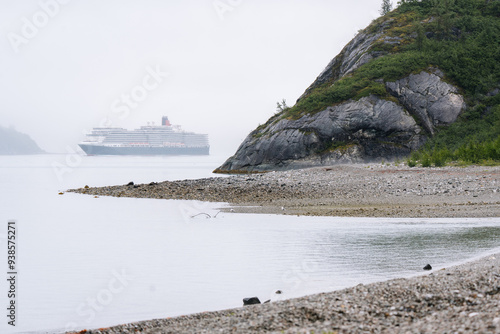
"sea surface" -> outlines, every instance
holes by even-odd
[[[261,301],[289,298],[399,277],[423,274],[422,268],[428,263],[438,269],[500,251],[500,218],[478,219],[408,219],[309,217],[223,213],[218,210],[228,204],[172,200],[96,197],[64,192],[69,188],[171,180],[212,176],[211,171],[222,163],[226,156],[178,157],[108,157],[68,155],[38,155],[34,156],[0,156],[0,261],[2,270],[0,284],[0,333],[48,332],[101,327],[130,322],[242,306],[242,298],[257,296]],[[10,287],[7,281],[7,226],[9,221],[16,221],[16,327],[8,325],[7,308],[11,299],[7,298]]]

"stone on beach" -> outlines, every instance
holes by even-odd
[[[258,297],[251,297],[249,298],[244,298],[243,300],[243,304],[244,306],[257,304],[261,304],[261,303]]]
[[[243,307],[220,311],[193,314],[172,318],[150,320],[93,330],[86,330],[86,334],[187,333],[313,333],[473,333],[500,333],[500,276],[497,272],[500,265],[500,254],[457,266],[437,271],[430,275],[355,286],[347,289],[274,302],[255,307]]]

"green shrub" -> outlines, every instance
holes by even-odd
[[[407,159],[407,165],[412,168],[416,166],[417,164],[417,162],[416,161],[411,159]]]
[[[423,153],[421,161],[422,167],[431,167],[431,159],[430,155],[426,152]]]
[[[449,151],[445,148],[446,149],[434,150],[430,155],[430,159],[433,164],[437,167],[441,167],[445,165],[450,155]]]

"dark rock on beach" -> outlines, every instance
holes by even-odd
[[[264,304],[259,307],[243,307],[221,311],[200,313],[171,318],[151,320],[86,331],[87,334],[186,333],[283,333],[287,334],[296,333],[500,333],[500,253],[477,261],[458,266],[437,271],[430,275],[405,279],[398,279],[366,285],[360,284],[354,287],[342,290]]]
[[[245,306],[250,305],[261,304],[261,303],[258,297],[251,297],[249,298],[244,298],[243,301],[243,305]]]

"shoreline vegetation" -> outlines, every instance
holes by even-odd
[[[244,213],[261,213],[320,216],[387,217],[416,217],[421,218],[444,217],[500,217],[500,166],[477,166],[429,168],[390,164],[350,164],[257,174],[245,174],[190,180],[168,181],[158,183],[121,185],[101,187],[85,187],[67,191],[97,196],[103,196],[192,200],[230,203],[231,207],[220,210]]]
[[[274,302],[267,304],[255,305],[220,311],[199,313],[171,318],[150,320],[79,332],[91,334],[138,333],[322,333],[326,334],[341,333],[498,333],[500,329],[500,254],[495,254],[457,266],[435,270],[429,274],[410,278],[404,278],[357,286],[341,290]]]

